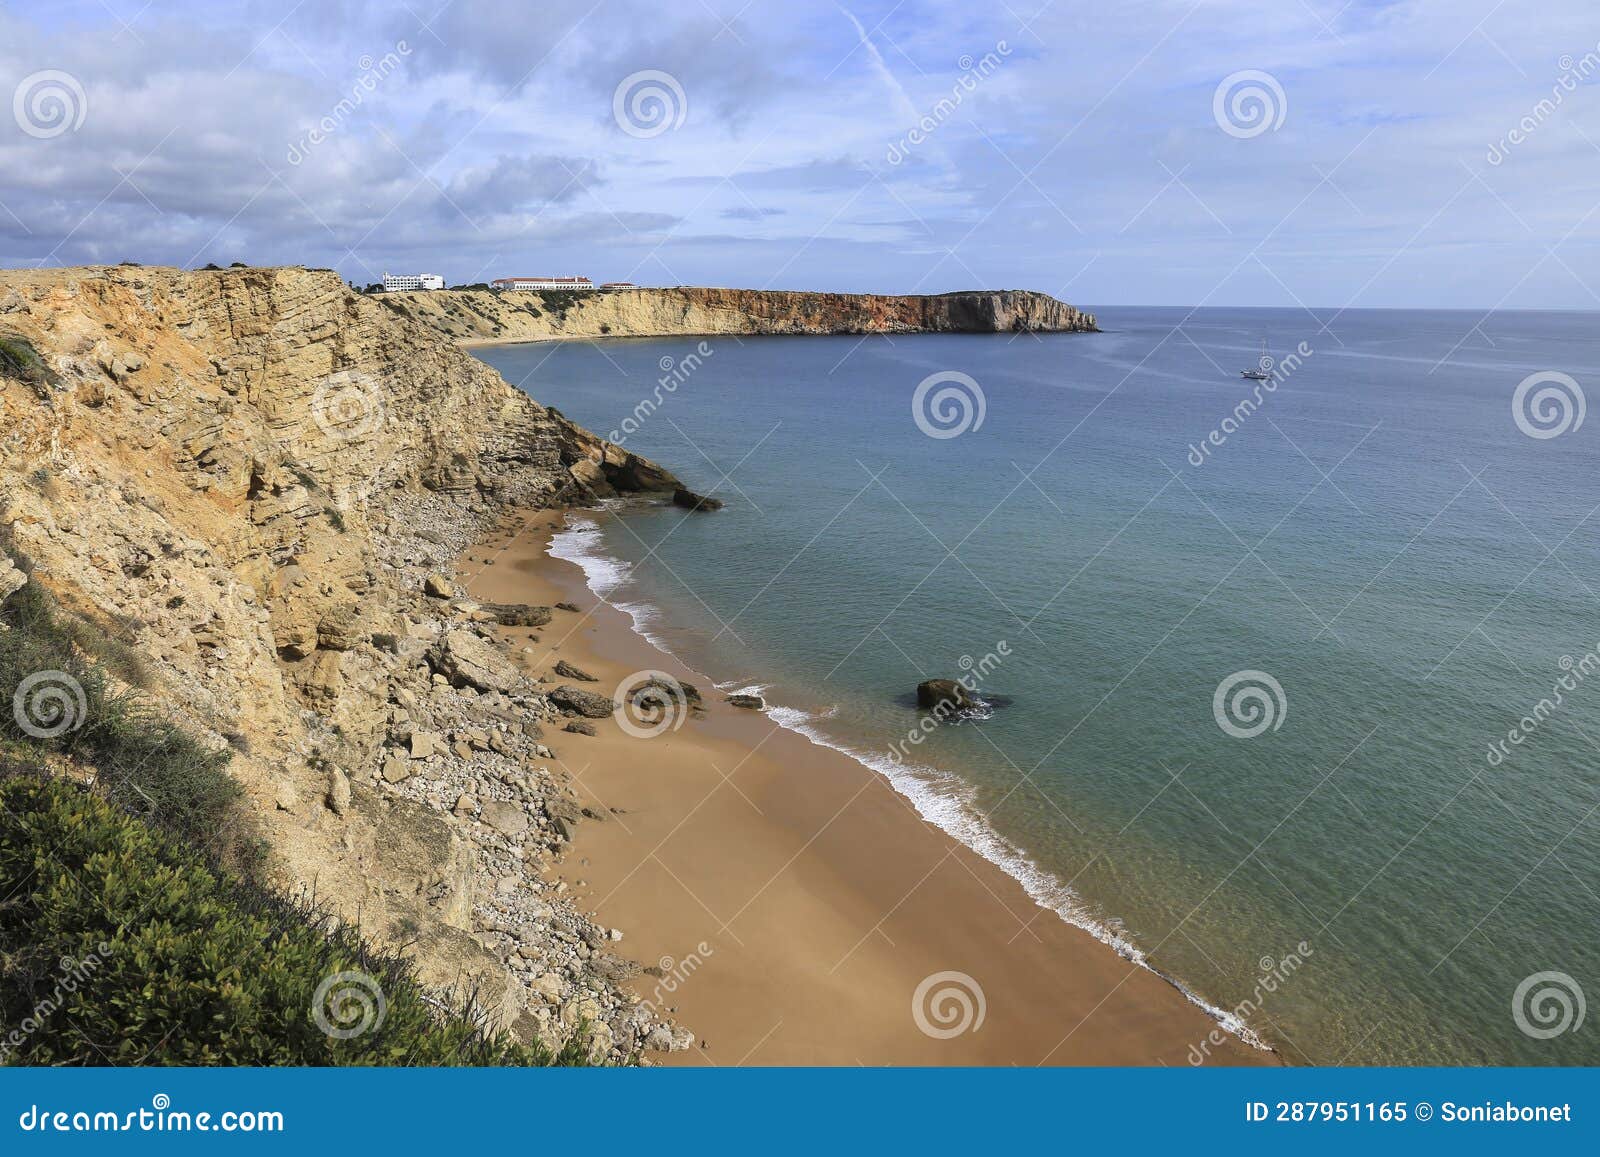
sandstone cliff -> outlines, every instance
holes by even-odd
[[[925,332],[1075,332],[1096,330],[1094,317],[1045,294],[1025,291],[976,291],[927,296],[840,294],[700,288],[669,288],[594,292],[461,290],[375,295],[373,299],[399,314],[420,321],[457,340],[468,342],[512,342],[564,337],[801,334],[891,334]]]
[[[504,504],[553,505],[626,490],[673,490],[675,478],[540,406],[446,339],[347,289],[333,272],[261,268],[208,272],[117,267],[0,272],[0,545],[28,562],[31,578],[1,563],[4,594],[30,580],[140,657],[147,694],[195,734],[238,751],[232,765],[269,840],[278,881],[317,896],[380,942],[410,944],[429,983],[476,987],[484,1011],[521,1033],[558,1040],[581,1019],[595,1023],[600,1051],[681,1045],[615,985],[637,970],[543,878],[581,814],[562,769],[538,740],[549,703],[487,639],[503,609],[475,607],[429,576],[485,531]]]

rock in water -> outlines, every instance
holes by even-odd
[[[720,500],[712,497],[699,495],[682,487],[674,491],[673,500],[674,505],[693,511],[712,511],[722,509],[725,504]]]
[[[945,716],[972,709],[978,705],[966,688],[956,680],[944,679],[930,679],[919,683],[917,689],[917,700],[919,708]]]
[[[765,700],[761,695],[737,693],[727,696],[727,702],[735,707],[758,710],[765,710],[766,706]]]

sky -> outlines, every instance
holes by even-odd
[[[11,117],[0,111],[0,265],[288,263],[335,268],[358,285],[398,272],[437,272],[453,285],[512,275],[584,275],[600,281],[903,293],[1029,287],[1081,304],[1598,309],[1600,298],[1600,11],[1591,0],[1348,0],[1164,0],[1092,5],[1072,0],[674,0],[408,0],[398,3],[11,0],[0,5],[0,97],[11,95]]]

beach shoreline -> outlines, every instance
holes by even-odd
[[[551,538],[566,527],[565,511],[519,512],[459,560],[458,571],[474,598],[578,607],[541,628],[501,628],[501,637],[531,677],[610,695],[641,672],[653,671],[699,687],[706,708],[644,737],[627,733],[614,718],[591,720],[595,735],[549,730],[544,740],[592,812],[610,819],[579,824],[558,874],[582,906],[625,934],[617,949],[651,970],[630,985],[641,996],[695,1031],[699,1043],[666,1064],[995,1064],[1281,1064],[1279,1055],[1240,1041],[1175,984],[1037,904],[1016,879],[925,819],[882,774],[755,711],[729,706],[711,683],[637,633],[627,613],[595,596],[580,565],[550,555]],[[593,683],[552,676],[560,660],[596,677]]]

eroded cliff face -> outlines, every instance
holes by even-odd
[[[400,315],[416,319],[460,341],[507,342],[566,337],[783,334],[800,335],[941,332],[1075,332],[1096,330],[1094,317],[1047,295],[1026,291],[976,291],[927,296],[860,295],[705,288],[652,289],[597,292],[539,292],[442,291],[377,295],[373,298]]]
[[[551,506],[632,489],[672,489],[672,476],[543,408],[437,333],[347,289],[334,273],[280,268],[205,272],[113,267],[0,273],[0,449],[0,524],[5,546],[30,562],[33,582],[139,654],[150,674],[145,692],[197,735],[237,749],[232,768],[269,840],[279,881],[313,894],[381,942],[410,944],[429,983],[478,988],[482,1007],[504,1027],[558,1041],[582,1018],[598,1025],[597,1046],[616,1055],[668,1036],[615,985],[638,971],[543,878],[582,811],[539,736],[550,704],[487,639],[497,614],[424,582],[487,529],[506,505]]]

